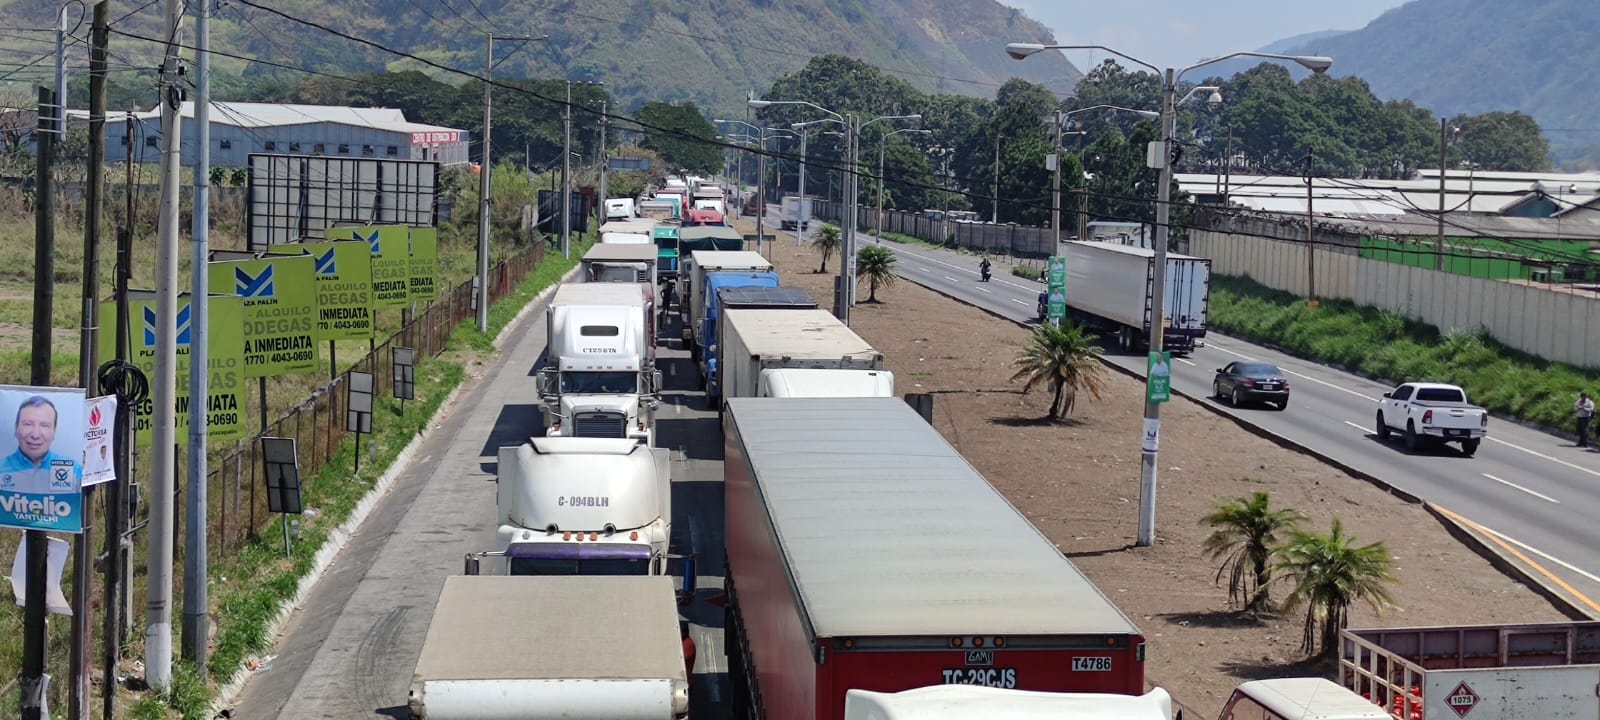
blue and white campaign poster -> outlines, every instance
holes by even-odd
[[[86,398],[84,389],[0,385],[0,526],[67,533],[80,533],[82,529],[81,487],[86,429]]]

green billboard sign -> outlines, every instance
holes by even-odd
[[[313,257],[306,255],[294,256],[270,256],[258,259],[212,262],[209,267],[209,282],[212,289],[222,293],[231,290],[243,300],[243,336],[245,378],[253,378],[312,372],[317,368],[317,298]]]
[[[432,300],[438,298],[437,277],[439,272],[438,259],[438,233],[436,228],[428,227],[424,228],[414,227],[409,229],[409,266],[410,270],[408,300],[413,301]]]
[[[1066,257],[1053,256],[1048,259],[1046,272],[1047,290],[1046,312],[1048,321],[1053,324],[1060,325],[1066,317],[1065,286],[1066,282]]]
[[[368,339],[374,337],[372,305],[372,257],[367,244],[351,241],[327,242],[269,246],[269,252],[284,253],[297,249],[314,260],[314,278],[317,300],[317,338],[323,341]]]
[[[207,333],[208,365],[206,409],[209,439],[228,441],[246,439],[244,385],[244,320],[242,299],[233,295],[212,295],[207,306]],[[156,294],[150,291],[131,291],[129,295],[130,347],[132,357],[124,358],[149,376],[154,376],[157,334]],[[190,295],[179,296],[177,312],[177,392],[174,399],[179,440],[186,443],[190,402],[188,377],[191,338],[192,334]],[[137,415],[135,426],[139,442],[150,442],[153,401],[147,398],[143,405],[134,409]],[[117,341],[115,331],[99,333],[100,357],[115,357]],[[116,317],[116,302],[108,301],[101,305],[101,317]]]
[[[1170,400],[1171,370],[1171,352],[1157,352],[1151,351],[1148,357],[1147,392],[1147,403],[1163,403]]]
[[[409,290],[411,279],[410,244],[410,228],[402,225],[360,227],[330,228],[324,233],[328,240],[343,240],[350,239],[362,241],[369,246],[372,259],[372,310],[385,310],[405,308],[410,303]]]

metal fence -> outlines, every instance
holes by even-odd
[[[884,210],[882,230],[905,235],[955,248],[1028,259],[1044,259],[1055,253],[1054,233],[1048,228],[939,220],[918,213]],[[813,212],[816,217],[837,223],[842,221],[844,208],[842,203],[830,201],[813,201]],[[861,206],[858,211],[861,232],[875,232],[878,228],[877,210],[873,207]]]
[[[310,395],[251,440],[239,442],[225,457],[212,462],[207,484],[211,508],[208,535],[211,546],[224,552],[246,541],[272,519],[267,507],[260,436],[296,438],[303,485],[309,489],[316,475],[338,451],[346,435],[346,387],[352,371],[374,374],[374,397],[393,394],[392,349],[397,346],[414,348],[420,357],[437,357],[446,347],[456,327],[475,315],[471,280],[452,287],[439,298],[426,304],[401,328],[336,377],[316,387]],[[511,293],[545,258],[545,246],[541,242],[491,267],[489,293],[491,303]]]

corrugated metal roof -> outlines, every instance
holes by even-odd
[[[815,632],[821,637],[925,636],[955,633],[1034,634],[1137,634],[1137,628],[1047,539],[928,424],[899,398],[799,399],[730,398],[727,412],[740,430],[745,453],[759,474],[759,485]]]
[[[458,129],[407,121],[402,110],[391,108],[360,108],[345,106],[330,106],[272,103],[249,103],[213,101],[211,119],[213,124],[255,128],[326,123],[349,125],[402,133],[447,131],[459,133]],[[181,117],[191,120],[194,116],[194,102],[185,101],[180,108]],[[138,118],[147,120],[160,118],[160,111],[156,110],[134,114]]]

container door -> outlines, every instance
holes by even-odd
[[[1167,265],[1165,310],[1168,326],[1196,332],[1206,328],[1206,304],[1208,274],[1204,265],[1191,260],[1169,259]]]

